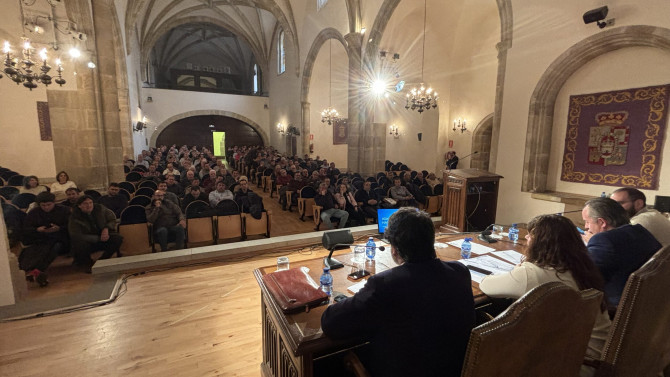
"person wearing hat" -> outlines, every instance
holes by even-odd
[[[56,196],[49,192],[41,192],[36,197],[37,207],[28,212],[24,221],[22,233],[22,243],[27,246],[22,251],[19,257],[19,267],[25,271],[28,280],[37,282],[41,287],[48,284],[46,270],[59,254],[66,254],[69,250],[68,223],[70,212],[69,208],[55,203]]]
[[[94,262],[91,258],[90,253],[101,250],[104,252],[99,259],[107,259],[116,254],[121,258],[121,254],[119,250],[124,238],[116,232],[116,217],[113,212],[102,205],[94,203],[92,197],[85,195],[78,199],[75,207],[73,208],[68,227],[74,255],[74,264],[83,268],[85,272],[90,273]]]

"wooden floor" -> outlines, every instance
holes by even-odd
[[[320,248],[315,251],[307,248],[302,250],[286,250],[242,260],[232,260],[145,274],[128,280],[127,289],[116,302],[105,306],[61,315],[0,324],[0,376],[259,376],[261,359],[261,327],[260,292],[252,273],[255,268],[275,264],[277,256],[288,255],[291,263],[306,259],[325,256],[326,252]],[[279,235],[300,233],[313,230],[313,221],[301,222],[296,213],[283,212],[274,199],[265,194],[265,207],[273,211],[272,234]],[[71,292],[81,289],[91,282],[91,276],[78,273],[68,280],[67,274],[53,276],[51,285],[45,289],[30,288],[32,297]]]

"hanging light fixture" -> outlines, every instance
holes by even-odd
[[[421,83],[419,88],[414,88],[406,95],[407,99],[405,109],[417,110],[420,113],[431,108],[437,108],[438,93],[433,91],[431,87],[426,88],[424,85],[424,72],[425,50],[426,24],[426,17],[427,11],[426,0],[424,0],[424,19],[423,32],[422,55]]]
[[[21,57],[13,55],[11,46],[9,42],[5,41],[3,46],[4,62],[4,67],[3,72],[13,81],[20,84],[32,91],[40,83],[46,86],[52,84],[53,77],[48,74],[52,67],[47,63],[47,49],[43,48],[39,53],[39,61],[34,61],[35,49],[31,44],[30,41],[25,35],[26,24],[23,7],[23,2],[19,0],[22,27],[24,31],[22,39],[23,41]],[[63,67],[59,58],[55,61],[57,76],[54,81],[61,86],[65,84],[66,80],[62,78]],[[32,25],[31,31],[40,34],[45,30],[36,25]],[[0,74],[0,78],[4,77]]]
[[[321,118],[322,116],[321,122],[330,125],[340,119],[339,114],[332,106],[332,38],[329,42],[329,107],[325,109],[321,112]]]

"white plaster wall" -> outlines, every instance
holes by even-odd
[[[154,139],[155,127],[159,127],[164,124],[167,119],[191,112],[212,111],[226,111],[238,114],[248,118],[260,126],[266,135],[270,135],[269,111],[263,108],[268,99],[264,97],[208,93],[150,88],[143,88],[141,96],[144,99],[142,109],[148,120],[148,126],[143,133],[150,143]],[[146,98],[150,96],[154,101],[146,103]]]
[[[4,221],[4,216],[0,216],[0,306],[13,305],[16,301],[11,271],[9,254],[10,252],[5,222]],[[2,215],[2,209],[0,209],[0,215]]]
[[[566,0],[561,2],[541,3],[531,0],[514,0],[511,5],[514,12],[513,44],[508,54],[498,155],[496,172],[505,178],[501,180],[497,216],[497,221],[507,223],[527,220],[538,214],[558,212],[564,208],[561,204],[530,199],[530,193],[520,193],[528,115],[529,100],[539,80],[547,68],[559,55],[579,41],[600,31],[596,25],[584,25],[581,16],[586,11],[603,5],[601,1]],[[670,3],[666,0],[620,0],[609,3],[610,13],[609,17],[615,17],[617,26],[642,24],[666,27],[670,27]],[[635,76],[638,82],[644,81],[654,73],[638,70]],[[597,190],[587,189],[576,193],[587,194]],[[617,64],[617,60],[610,63]]]
[[[665,84],[670,84],[670,52],[648,47],[632,47],[611,52],[591,61],[574,74],[565,84],[559,93],[555,107],[551,154],[549,170],[551,174],[548,178],[548,189],[563,192],[576,192],[594,195],[598,195],[602,192],[611,193],[616,187],[611,186],[566,182],[560,180],[568,116],[569,96],[574,95]],[[653,204],[655,194],[667,195],[670,185],[670,164],[660,164],[659,190],[643,190],[648,199],[649,204]],[[662,155],[670,157],[670,145],[667,141],[667,126]]]

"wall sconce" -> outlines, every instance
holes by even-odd
[[[460,130],[461,132],[462,133],[466,131],[467,130],[466,125],[466,119],[457,118],[459,119],[454,121],[454,125],[452,130],[455,132],[455,131]]]
[[[397,139],[399,138],[399,130],[397,125],[394,124],[390,126],[390,131],[389,133],[391,136],[392,134],[394,138]]]
[[[285,132],[285,127],[280,123],[277,124],[277,129],[278,133],[283,135]]]

